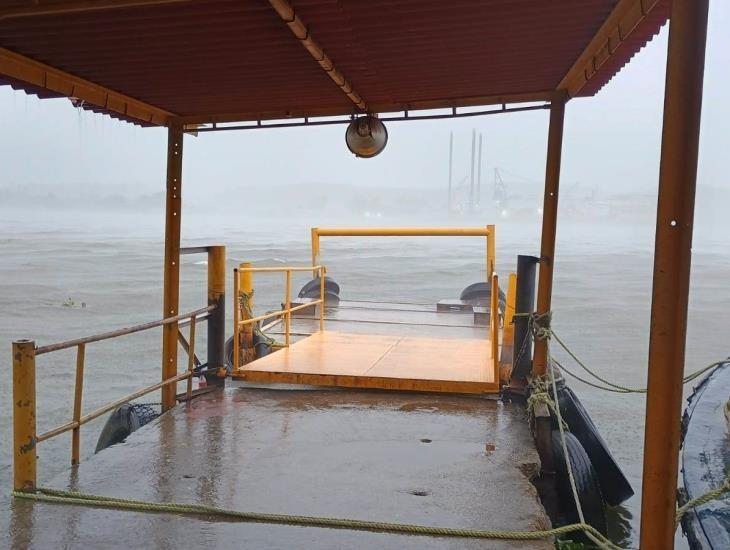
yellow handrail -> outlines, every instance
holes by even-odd
[[[80,427],[85,424],[127,402],[179,381],[191,378],[195,345],[195,333],[196,319],[203,318],[218,306],[212,305],[188,313],[95,335],[40,347],[35,347],[35,342],[28,340],[13,341],[13,395],[14,409],[13,418],[14,440],[14,489],[19,490],[33,490],[36,484],[36,444],[72,430],[72,442],[71,459],[72,465],[78,464],[80,457]],[[184,372],[126,395],[82,416],[82,402],[86,344],[144,331],[190,319],[189,354],[188,369]],[[77,347],[76,372],[72,420],[40,434],[36,433],[36,356],[65,349]],[[188,386],[188,398],[191,391]]]
[[[491,352],[494,368],[494,381],[499,382],[499,300],[499,287],[497,274],[493,274],[491,281],[490,321],[491,343]]]
[[[241,327],[251,327],[255,323],[275,317],[284,316],[285,326],[285,347],[290,346],[291,324],[291,313],[319,305],[319,330],[324,331],[325,278],[326,270],[324,265],[300,266],[254,267],[248,263],[243,263],[234,269],[234,305],[233,365],[235,370],[241,366]],[[239,301],[242,293],[250,306],[252,302],[253,288],[251,273],[285,273],[286,278],[285,283],[284,308],[258,316],[251,316],[253,311],[252,307],[241,310]],[[293,272],[311,271],[320,277],[320,299],[291,307],[291,285]],[[253,350],[253,333],[252,328],[244,333],[248,341],[244,343],[244,349]],[[246,281],[242,286],[241,275],[246,275]],[[250,352],[246,362],[254,359]],[[241,313],[247,317],[241,320]]]
[[[312,265],[316,266],[319,262],[320,254],[320,237],[326,236],[351,237],[388,237],[393,236],[416,237],[438,237],[445,236],[456,237],[477,236],[486,238],[486,268],[487,274],[486,281],[490,281],[495,270],[496,260],[495,225],[472,227],[347,227],[311,228]]]

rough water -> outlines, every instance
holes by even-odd
[[[0,367],[0,400],[5,408],[0,428],[0,532],[7,529],[11,480],[11,341],[27,337],[42,345],[160,318],[162,277],[162,216],[137,217],[133,223],[116,221],[114,215],[86,213],[62,217],[48,213],[30,221],[6,213],[0,219]],[[567,223],[560,226],[556,261],[553,305],[555,330],[599,375],[627,386],[644,387],[646,379],[653,239],[653,226],[581,225]],[[370,239],[323,239],[323,261],[342,288],[343,298],[432,302],[445,298],[457,298],[463,287],[484,277],[484,241],[477,238]],[[227,244],[229,269],[242,260],[262,265],[309,263],[309,226],[326,224],[321,220],[248,220],[229,217],[219,222],[214,216],[191,215],[184,222],[183,245]],[[610,513],[612,536],[620,544],[635,544],[640,502],[645,401],[642,395],[606,393],[576,382],[571,383],[635,488],[636,496]],[[710,230],[696,234],[687,347],[687,373],[728,355],[726,337],[730,311],[720,297],[730,277],[730,256]],[[84,412],[160,379],[160,329],[87,346]],[[70,420],[75,359],[73,349],[39,357],[37,364],[38,432]],[[510,223],[497,225],[497,267],[503,282],[514,267],[516,254],[538,254],[539,227]],[[185,256],[182,262],[182,312],[205,305],[205,256]],[[39,480],[41,484],[69,466],[70,434],[39,444]],[[257,311],[276,305],[283,295],[283,276],[261,275],[256,278]],[[104,419],[99,419],[82,428],[82,460],[90,458]],[[403,220],[378,220],[384,225],[412,224]],[[201,330],[197,350],[205,350],[205,330]],[[307,278],[303,274],[293,285],[297,290]],[[453,225],[469,223],[452,219]],[[146,401],[159,399],[154,393]]]

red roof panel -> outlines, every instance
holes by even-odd
[[[0,19],[0,46],[11,51],[180,116],[193,116],[212,120],[236,114],[243,118],[295,115],[344,114],[355,112],[355,107],[302,46],[267,0],[193,0],[172,4]],[[409,109],[420,102],[455,105],[479,103],[471,98],[552,92],[616,6],[618,0],[373,0],[292,0],[293,7],[314,38],[373,111]],[[578,94],[595,94],[657,31],[667,18],[669,0],[662,0]],[[32,93],[60,95],[0,74],[0,84],[8,83]]]

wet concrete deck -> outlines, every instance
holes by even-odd
[[[252,511],[329,516],[456,527],[532,530],[545,528],[550,524],[528,477],[538,471],[538,462],[522,407],[490,399],[452,395],[390,393],[373,391],[251,388],[232,385],[226,391],[209,394],[177,408],[131,435],[126,443],[109,448],[48,485],[96,494],[158,501],[193,502]],[[341,530],[218,521],[212,518],[121,511],[14,501],[8,542],[15,548],[396,548],[553,548],[550,542],[507,542],[438,538]]]

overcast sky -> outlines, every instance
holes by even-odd
[[[367,160],[353,158],[344,145],[344,126],[216,133],[186,138],[184,180],[188,188],[216,187],[317,182],[386,186],[435,187],[446,186],[449,131],[455,131],[455,176],[467,176],[472,128],[484,134],[484,169],[489,180],[494,166],[536,182],[543,179],[548,114],[543,111],[428,122],[389,123],[389,145],[379,157]],[[0,117],[4,130],[0,135],[0,184],[55,183],[133,183],[151,192],[163,189],[167,133],[162,129],[143,129],[72,108],[67,100],[42,100],[3,86],[0,90]],[[602,192],[638,190],[654,192],[657,182],[667,34],[667,27],[594,98],[572,100],[567,107],[563,155],[563,180],[597,188]],[[730,188],[726,165],[730,128],[730,103],[726,93],[730,85],[730,1],[711,1],[706,63],[700,163],[700,185]]]

